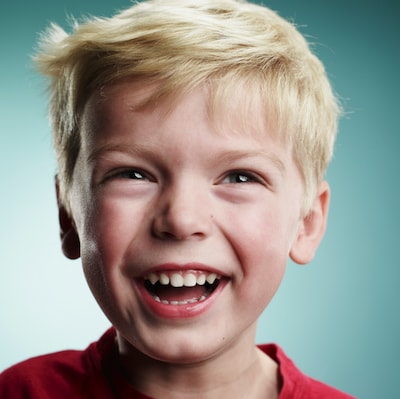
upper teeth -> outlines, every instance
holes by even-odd
[[[196,285],[204,285],[206,282],[210,284],[214,283],[216,279],[220,279],[220,277],[215,273],[195,272],[197,273],[191,272],[183,274],[181,272],[177,272],[169,273],[162,272],[160,273],[151,273],[144,278],[149,281],[153,284],[159,283],[162,285],[171,285],[174,287],[193,287]]]

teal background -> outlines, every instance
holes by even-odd
[[[258,342],[277,341],[305,372],[364,399],[400,398],[400,343],[400,305],[399,224],[399,110],[400,32],[398,20],[400,3],[392,1],[320,0],[270,0],[267,5],[294,20],[315,45],[315,50],[324,62],[336,90],[341,96],[347,114],[342,118],[335,157],[328,174],[333,193],[328,231],[315,260],[306,267],[290,264],[281,289],[260,320]],[[88,14],[107,15],[130,4],[128,0],[25,1],[1,2],[0,55],[0,261],[1,272],[0,285],[0,370],[29,356],[67,348],[83,348],[101,334],[108,324],[89,293],[78,262],[64,259],[59,248],[57,218],[53,185],[54,163],[46,114],[46,99],[43,81],[32,70],[30,59],[38,34],[53,20],[64,26],[65,16]]]

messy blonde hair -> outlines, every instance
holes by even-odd
[[[298,165],[304,182],[306,209],[310,206],[316,187],[322,181],[333,151],[339,108],[322,64],[311,52],[306,41],[293,25],[265,7],[238,0],[149,0],[136,4],[111,18],[93,18],[75,25],[70,35],[54,24],[43,36],[35,59],[40,71],[50,79],[50,112],[62,199],[68,207],[68,195],[75,165],[80,149],[80,121],[83,108],[88,98],[93,91],[126,79],[148,82],[162,82],[153,97],[177,96],[205,84],[210,87],[211,103],[219,106],[240,87],[245,109],[251,113],[254,102],[265,107],[264,117],[273,122],[275,131],[292,145],[294,158]],[[244,121],[255,116],[244,113]]]

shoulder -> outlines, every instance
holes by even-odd
[[[2,372],[0,376],[0,399],[13,398],[47,398],[56,391],[67,392],[65,391],[79,390],[79,386],[84,383],[83,378],[84,373],[81,364],[81,353],[78,351],[65,351],[32,358],[17,364]]]
[[[79,397],[83,398],[88,397],[86,394],[91,385],[91,380],[99,380],[95,377],[101,372],[102,349],[100,344],[104,341],[104,335],[101,340],[92,344],[85,351],[70,350],[44,355],[32,358],[17,364],[7,369],[0,374],[0,399],[13,398],[13,399],[32,398],[44,399],[56,397],[60,399],[64,398]]]
[[[279,399],[318,399],[322,398],[327,399],[355,399],[355,398],[341,391],[322,382],[316,380],[306,375],[299,370],[294,363],[284,352],[278,345],[272,344],[268,344],[266,345],[261,345],[260,349],[278,363],[281,382],[281,389]]]

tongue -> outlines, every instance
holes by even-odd
[[[185,301],[194,299],[198,300],[203,295],[207,295],[207,291],[205,287],[197,285],[193,287],[183,287],[177,288],[170,286],[158,286],[156,291],[156,295],[161,299],[159,300],[165,300],[169,302],[174,301]]]

